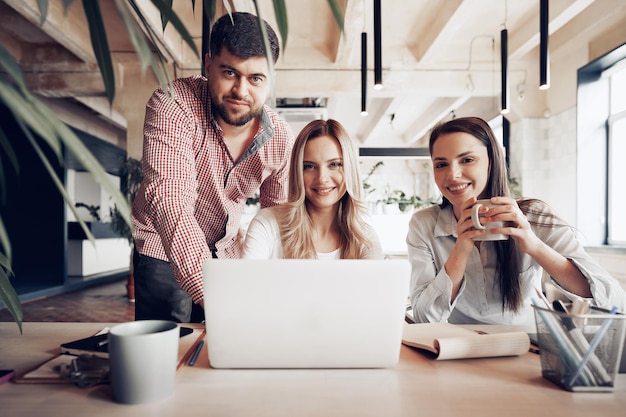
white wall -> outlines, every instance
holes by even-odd
[[[99,212],[100,218],[102,222],[110,221],[110,209],[114,206],[111,195],[103,189],[90,173],[86,172],[78,172],[72,169],[67,169],[66,189],[72,201],[83,203],[87,205],[100,207]],[[90,222],[94,220],[86,208],[81,207],[76,209],[77,213],[83,221]],[[67,221],[76,221],[76,218],[70,208],[66,206],[66,211]],[[110,180],[116,188],[119,188],[120,181],[119,177],[108,174]]]
[[[576,159],[577,152],[576,133],[576,110],[572,108],[549,118],[535,119],[523,119],[511,125],[510,149],[511,161],[511,175],[520,180],[520,188],[523,196],[542,199],[555,209],[558,214],[572,226],[576,226]]]

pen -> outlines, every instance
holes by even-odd
[[[599,311],[604,313],[621,315],[624,314],[618,311],[615,311],[615,313],[612,312],[615,310],[594,306],[589,307],[594,310]]]
[[[189,362],[189,366],[194,366],[201,351],[204,344],[204,340],[201,340],[194,351],[192,356]]]
[[[612,318],[607,318],[589,343],[589,347],[579,363],[574,374],[571,378],[569,382],[569,386],[572,386],[581,373],[587,363],[590,359],[602,339],[608,330],[613,320]],[[617,307],[613,307],[608,314],[616,314],[618,309]]]
[[[580,354],[583,355],[590,349],[590,345],[583,333],[581,329],[577,327],[573,319],[569,317],[567,310],[563,302],[559,300],[554,300],[553,305],[555,311],[562,313],[561,320],[571,338],[572,341],[579,350]],[[593,375],[596,379],[599,385],[607,384],[611,382],[611,378],[606,371],[600,360],[595,354],[591,353],[588,359],[588,364]]]
[[[564,365],[568,371],[574,371],[582,356],[571,340],[566,334],[560,323],[550,312],[554,311],[552,307],[545,297],[542,300],[547,309],[542,309],[539,305],[540,301],[536,297],[532,297],[532,304],[538,307],[537,312],[557,347],[561,355]],[[591,376],[590,371],[581,373],[582,385],[591,385],[590,380]],[[537,293],[542,295],[538,290]]]

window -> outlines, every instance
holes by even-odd
[[[626,247],[626,219],[623,215],[626,202],[624,183],[626,176],[626,162],[623,158],[626,154],[626,97],[623,93],[626,89],[626,44],[624,44],[596,59],[578,70],[577,111],[577,223],[578,236],[585,246],[610,246],[622,248]]]
[[[626,176],[626,165],[623,160],[626,153],[626,96],[624,92],[626,88],[626,65],[618,65],[620,69],[610,71],[609,78],[610,112],[608,123],[608,228],[608,244],[626,244],[626,218],[623,214],[626,203],[626,194],[624,190],[624,180]],[[620,63],[626,63],[625,59]]]

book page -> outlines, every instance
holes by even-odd
[[[435,354],[437,360],[507,356],[519,355],[527,352],[530,346],[530,340],[526,332],[518,331],[490,334],[481,334],[472,330],[448,323],[424,323],[410,324],[406,323],[404,329],[402,342],[406,345],[427,350]]]

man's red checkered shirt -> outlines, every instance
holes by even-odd
[[[175,80],[172,85],[172,98],[159,89],[155,91],[146,106],[142,162],[144,173],[144,179],[133,206],[134,237],[136,249],[140,254],[170,262],[179,285],[197,302],[202,296],[202,264],[215,250],[219,258],[236,258],[241,256],[240,221],[246,199],[259,190],[261,207],[273,206],[286,201],[289,158],[294,139],[291,130],[285,121],[266,105],[264,109],[259,129],[250,147],[236,163],[232,160],[223,140],[223,132],[212,116],[208,82],[202,75]]]

